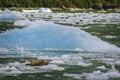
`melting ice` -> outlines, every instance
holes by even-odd
[[[0,47],[2,48],[6,48],[13,49],[17,47],[21,47],[29,49],[44,49],[48,48],[59,49],[74,49],[78,48],[84,50],[92,51],[103,52],[119,52],[120,50],[120,48],[117,47],[113,45],[109,44],[94,36],[84,31],[74,27],[64,26],[48,22],[49,23],[47,23],[43,21],[35,21],[30,23],[33,23],[28,27],[18,30],[13,30],[9,32],[3,33],[0,34]]]
[[[11,21],[18,20],[24,19],[24,18],[21,14],[15,13],[9,10],[10,9],[5,9],[0,15],[0,21],[8,21],[13,20]]]

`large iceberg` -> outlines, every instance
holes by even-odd
[[[15,13],[13,12],[8,9],[5,9],[0,15],[0,21],[11,21],[12,19],[12,21],[24,19],[25,17],[24,18],[21,14]]]
[[[120,48],[117,47],[106,42],[105,42],[98,38],[84,31],[74,27],[64,26],[48,22],[49,23],[47,23],[43,21],[33,21],[35,22],[31,24],[31,26],[18,30],[18,29],[10,31],[5,33],[1,33],[0,36],[0,47],[3,48],[13,49],[18,47],[22,47],[26,49],[44,49],[48,48],[57,49],[74,49],[78,48],[84,50],[90,51],[105,52],[119,52],[120,50]]]

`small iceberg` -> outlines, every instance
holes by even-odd
[[[17,74],[21,74],[22,72],[17,69],[18,68],[11,66],[13,67],[9,66],[4,66],[0,68],[0,74],[10,75]]]
[[[106,70],[105,69],[107,68],[104,66],[105,65],[96,67],[96,69]]]
[[[27,13],[37,13],[39,11],[37,10],[24,10],[23,8],[22,12]]]
[[[0,21],[12,21],[25,19],[26,18],[21,15],[22,14],[15,13],[13,12],[8,9],[5,9],[0,15]]]
[[[41,69],[50,70],[54,70],[61,71],[65,69],[63,67],[59,67],[59,66],[52,64],[48,64],[50,65],[44,65],[39,68]]]
[[[53,11],[51,9],[47,8],[40,8],[39,7],[38,12],[45,13],[51,13]]]

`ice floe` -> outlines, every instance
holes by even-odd
[[[80,78],[85,78],[85,80],[108,80],[112,78],[115,79],[116,78],[120,78],[120,74],[114,67],[113,65],[112,69],[110,69],[106,72],[105,73],[100,71],[101,70],[94,71],[91,73],[87,73],[77,74],[73,74],[69,73],[71,74],[65,73],[64,72],[63,76],[75,78],[82,79]]]
[[[63,76],[68,77],[70,77],[74,79],[81,79],[81,76],[83,75],[77,74],[71,74],[73,73],[70,74],[64,73]]]
[[[50,65],[45,65],[40,67],[40,69],[53,70],[61,71],[65,69],[63,67],[59,67],[59,66],[52,64],[48,64]]]
[[[0,74],[10,75],[17,74],[21,74],[22,72],[15,67],[11,66],[13,67],[8,66],[4,66],[0,68]]]
[[[96,67],[96,69],[101,69],[105,70],[107,68],[104,66],[105,65]]]
[[[30,20],[37,20],[41,19],[49,21],[54,21],[52,22],[60,24],[73,25],[81,25],[96,24],[119,24],[120,22],[120,14],[118,13],[111,13],[107,14],[101,13],[94,13],[88,12],[90,13],[46,13],[48,14],[44,13],[37,13],[32,14],[31,12],[31,14],[25,13],[22,15],[26,15],[26,16],[29,20],[29,16],[31,16]],[[41,11],[45,12],[44,11],[45,9],[43,8]]]
[[[48,8],[40,8],[39,7],[38,12],[47,13],[51,13],[53,11]]]
[[[115,36],[107,35],[103,37],[107,38],[111,38],[109,39],[113,38],[117,38],[117,36]]]

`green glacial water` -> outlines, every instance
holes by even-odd
[[[105,41],[115,45],[119,47],[120,47],[120,24],[94,24],[92,25],[87,25],[79,28],[81,28],[81,29],[86,31],[95,36],[96,36]],[[87,27],[89,28],[84,28]]]

